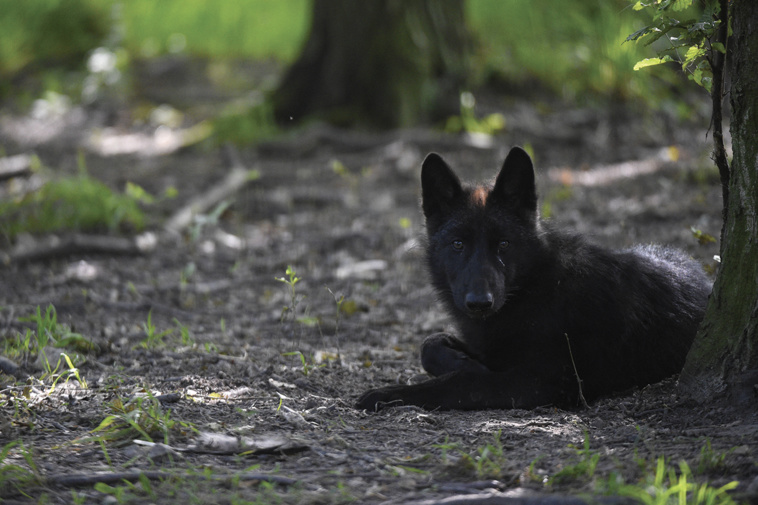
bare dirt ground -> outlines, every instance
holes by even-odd
[[[652,241],[681,247],[710,266],[718,244],[698,245],[689,227],[717,236],[720,229],[720,190],[709,160],[706,132],[630,111],[616,125],[603,110],[573,109],[560,104],[514,101],[495,104],[506,115],[507,129],[488,146],[476,147],[461,137],[420,130],[373,134],[335,131],[318,125],[257,146],[231,150],[199,145],[162,155],[127,154],[106,156],[84,149],[89,174],[120,190],[128,179],[157,196],[173,185],[179,196],[150,207],[157,247],[143,255],[75,254],[48,260],[16,263],[0,268],[0,338],[34,326],[18,319],[53,304],[59,321],[98,345],[79,368],[88,388],[71,379],[52,388],[37,362],[16,359],[18,378],[0,373],[0,447],[20,439],[0,464],[0,494],[7,503],[343,503],[470,503],[495,502],[503,497],[598,494],[643,481],[662,455],[673,469],[686,460],[699,481],[719,486],[736,479],[738,500],[757,502],[758,490],[758,417],[720,405],[696,405],[679,396],[673,380],[596,402],[587,409],[564,411],[547,406],[533,411],[429,412],[408,406],[369,414],[352,408],[357,395],[372,387],[422,379],[416,348],[426,335],[451,328],[427,283],[420,243],[423,222],[418,209],[420,162],[428,151],[440,151],[466,179],[492,178],[511,144],[529,144],[535,153],[540,193],[550,218],[613,248]],[[6,114],[0,139],[6,155],[35,151],[47,167],[75,174],[77,152],[106,120],[92,112],[74,110],[60,119],[61,131],[44,139],[28,132],[51,127]],[[192,226],[179,236],[162,230],[163,221],[176,209],[223,178],[236,162],[261,174],[239,191],[218,221]],[[110,429],[92,433],[109,415],[127,415],[140,400],[142,410],[163,418],[165,430],[119,437]],[[282,278],[289,265],[296,271],[295,305]],[[159,333],[171,329],[171,333],[147,342],[147,317]],[[103,434],[104,444],[86,440]]]

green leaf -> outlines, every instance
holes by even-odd
[[[154,201],[154,197],[147,192],[145,189],[138,185],[127,181],[126,184],[125,192],[127,195],[135,200],[145,204],[152,204]]]
[[[178,194],[178,190],[173,186],[169,186],[164,192],[164,197],[169,198],[175,198]]]
[[[717,42],[713,42],[711,45],[714,50],[718,51],[723,54],[726,54],[726,50],[725,46],[721,43]]]
[[[104,430],[118,420],[118,416],[111,415],[107,417],[93,430],[91,431],[95,432]]]
[[[709,94],[712,92],[712,86],[713,82],[712,81],[712,77],[708,76],[702,78],[702,82],[701,84]]]
[[[692,0],[674,0],[674,1],[671,6],[671,9],[675,11],[680,11],[684,10],[688,8],[692,5]]]
[[[110,486],[109,485],[102,482],[98,482],[94,484],[94,489],[99,492],[106,494],[114,494],[115,490],[115,488]]]
[[[634,41],[644,36],[650,32],[652,32],[653,28],[649,26],[647,26],[640,29],[629,35],[626,39],[626,41]],[[454,118],[450,118],[450,120],[455,119],[460,119],[456,117]]]
[[[699,46],[695,45],[689,48],[685,54],[683,65],[683,69],[692,62],[698,58],[705,55],[705,49]]]
[[[664,57],[648,58],[644,59],[636,63],[633,68],[636,71],[642,68],[653,66],[661,64],[668,62],[673,61],[671,57],[667,55],[662,56]]]

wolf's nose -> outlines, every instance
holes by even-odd
[[[494,298],[491,292],[479,293],[475,293],[471,292],[466,294],[465,299],[465,304],[466,308],[472,311],[483,312],[492,309],[494,302]]]

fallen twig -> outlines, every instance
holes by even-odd
[[[588,505],[592,504],[607,505],[636,505],[641,503],[631,498],[606,496],[582,498],[573,496],[549,495],[543,495],[539,494],[523,496],[511,496],[499,493],[497,494],[469,495],[462,495],[450,496],[445,498],[406,502],[406,505]]]
[[[232,161],[232,168],[225,178],[206,192],[197,196],[171,216],[164,225],[165,230],[174,233],[179,233],[192,224],[195,216],[208,212],[211,208],[233,195],[247,183],[258,178],[260,173],[256,170],[250,170],[243,166],[234,147],[228,146],[227,150]]]
[[[555,168],[548,170],[548,177],[551,181],[558,182],[567,186],[585,186],[590,187],[605,186],[620,180],[655,173],[674,161],[668,148],[663,148],[656,156],[640,160],[635,160],[606,165],[601,165],[594,167],[590,170],[573,170],[566,168]]]
[[[27,243],[21,243],[8,254],[0,255],[1,262],[7,265],[13,262],[23,262],[36,261],[75,254],[139,255],[151,251],[155,246],[155,236],[148,233],[133,238],[98,235],[76,234],[64,237],[50,236]]]
[[[566,338],[572,365],[574,370],[575,376],[577,380],[579,396],[579,399],[583,407],[588,409],[589,407],[587,402],[583,394],[582,385],[582,381],[578,373],[573,355],[569,338],[567,334],[564,334]]]

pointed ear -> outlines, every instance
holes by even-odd
[[[529,155],[521,147],[513,147],[507,156],[500,171],[491,194],[500,204],[511,209],[527,220],[532,221],[536,219],[537,213],[537,198],[533,163]]]
[[[422,208],[428,222],[441,219],[450,212],[456,203],[462,198],[463,192],[460,180],[438,153],[429,153],[422,164],[421,180],[422,186]]]

